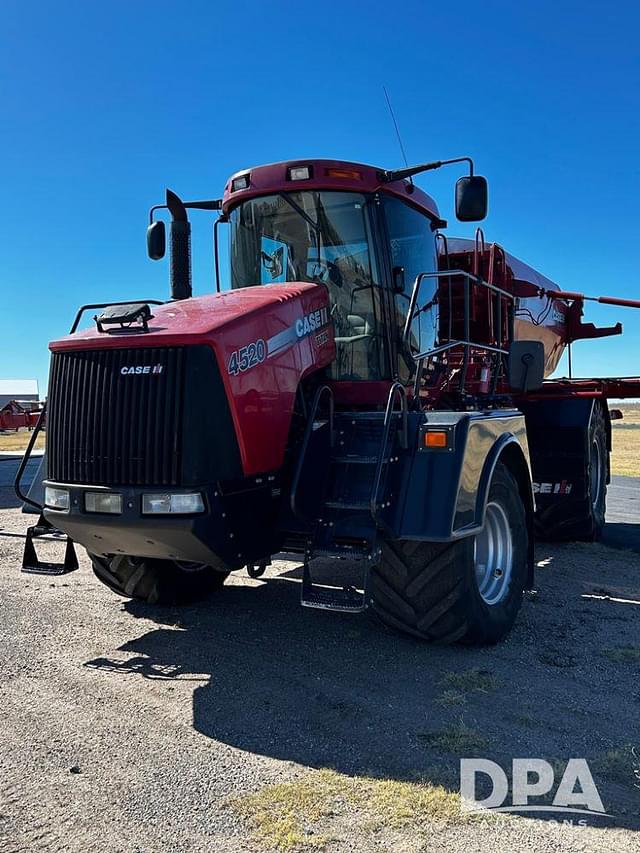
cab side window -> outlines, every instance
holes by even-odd
[[[391,264],[394,269],[400,268],[404,269],[404,292],[395,294],[396,329],[399,342],[405,325],[411,296],[417,276],[423,272],[437,271],[437,261],[435,239],[428,217],[396,198],[385,196],[384,203],[386,224],[390,242]],[[427,278],[421,283],[415,316],[411,327],[410,346],[414,353],[432,348],[435,340],[436,307],[433,301],[437,288],[437,279]],[[405,382],[411,373],[410,358],[399,352],[398,375]]]

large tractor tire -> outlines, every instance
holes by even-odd
[[[609,455],[606,423],[602,405],[597,404],[594,409],[589,428],[589,450],[587,458],[587,500],[583,506],[582,515],[577,515],[574,521],[574,535],[579,539],[585,541],[597,541],[601,539],[605,523],[607,486],[609,475]]]
[[[136,558],[126,556],[104,557],[93,554],[89,554],[96,577],[113,591],[121,596],[141,600],[150,604],[169,605],[189,604],[202,600],[221,588],[229,573],[219,572],[208,566],[183,566],[171,560]]]
[[[584,497],[574,498],[570,495],[541,508],[536,515],[536,533],[540,538],[555,540],[573,540],[593,542],[601,539],[605,522],[607,486],[609,478],[609,448],[606,417],[601,403],[595,403],[586,432],[586,438],[582,463],[586,488]]]
[[[521,605],[528,574],[528,534],[525,511],[516,480],[504,464],[497,464],[489,492],[484,529],[478,535],[447,544],[410,541],[390,541],[384,544],[381,562],[372,570],[372,586],[373,610],[386,625],[425,640],[444,644],[458,641],[470,644],[493,644],[501,640],[511,629]]]

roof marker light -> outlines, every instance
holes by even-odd
[[[329,177],[351,180],[362,180],[362,173],[356,170],[341,169],[335,168],[328,168],[325,174]]]
[[[249,173],[242,175],[237,177],[232,180],[232,192],[236,192],[241,190],[245,190],[249,188],[250,177]]]
[[[309,180],[312,176],[311,166],[294,166],[288,168],[288,179],[292,181],[305,180]]]

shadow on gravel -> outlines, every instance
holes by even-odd
[[[636,553],[640,554],[640,524],[635,523],[615,522],[607,522],[604,529],[602,543],[610,547],[626,550],[630,550]]]
[[[17,470],[22,457],[19,453],[15,455],[0,455],[0,510],[5,509],[17,508],[21,506],[21,502],[17,497],[14,490],[14,481]],[[26,492],[29,489],[40,464],[40,457],[37,457],[28,463],[23,480],[23,487]]]
[[[13,487],[6,487],[0,486],[0,510],[6,509],[19,508],[21,504],[14,491]]]
[[[460,757],[483,756],[510,770],[513,757],[541,757],[561,765],[570,757],[587,757],[606,809],[615,816],[601,825],[640,829],[640,790],[634,787],[634,767],[630,744],[640,744],[638,679],[630,678],[623,703],[615,689],[620,678],[606,660],[601,671],[591,671],[591,651],[581,638],[597,636],[596,623],[613,619],[618,632],[639,613],[623,616],[607,602],[581,600],[577,589],[572,592],[570,607],[580,616],[575,626],[567,627],[567,606],[557,601],[528,601],[513,634],[501,645],[485,649],[428,646],[389,632],[369,618],[305,610],[299,606],[298,568],[254,586],[230,585],[208,603],[184,609],[160,609],[128,601],[123,608],[134,616],[152,620],[162,626],[124,644],[119,651],[130,654],[129,660],[101,658],[88,662],[87,666],[150,678],[187,678],[206,675],[208,680],[193,690],[193,725],[205,736],[244,750],[312,767],[329,767],[343,773],[405,780],[426,779],[458,791]]]

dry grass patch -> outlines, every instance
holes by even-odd
[[[594,773],[599,774],[612,781],[622,784],[638,783],[640,768],[640,751],[629,744],[624,746],[608,750],[606,753],[591,760],[590,765]]]
[[[450,690],[456,691],[460,693],[481,692],[488,692],[494,689],[498,686],[498,682],[495,676],[488,671],[477,668],[472,668],[464,671],[446,673],[441,680],[441,684]]]
[[[612,443],[611,470],[613,474],[628,476],[640,476],[640,424],[631,426],[617,426],[615,421],[612,428]]]
[[[640,645],[627,644],[619,647],[603,649],[603,654],[610,660],[615,663],[640,663]]]
[[[470,756],[482,752],[488,745],[487,739],[477,731],[469,727],[461,717],[458,721],[439,731],[419,735],[420,739],[429,745],[441,751],[458,755]]]
[[[455,690],[445,690],[436,700],[437,704],[443,707],[461,706],[466,704],[466,698],[464,694]]]
[[[8,451],[23,452],[26,448],[31,436],[31,432],[25,430],[20,432],[0,433],[0,451]],[[35,447],[37,449],[44,449],[45,443],[45,436],[42,432],[37,436]]]
[[[426,782],[416,783],[348,776],[327,770],[313,772],[299,781],[269,785],[254,793],[231,799],[228,804],[252,826],[255,839],[262,847],[283,851],[323,849],[332,838],[331,825],[333,820],[339,824],[341,820],[357,821],[364,832],[377,832],[384,829],[395,830],[410,826],[420,830],[427,822],[453,823],[466,819],[461,813],[459,795],[439,786]]]
[[[612,408],[620,408],[624,416],[622,421],[612,421],[612,444],[611,469],[613,474],[628,476],[640,476],[640,405],[636,404],[618,405],[612,403]]]

